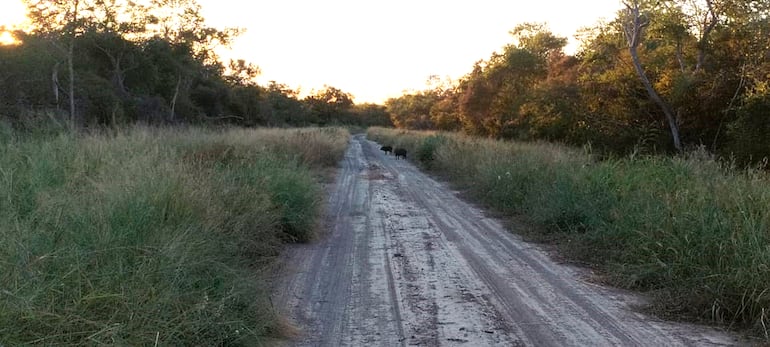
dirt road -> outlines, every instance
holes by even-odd
[[[680,345],[715,346],[738,344],[732,336],[710,329],[691,325],[667,323],[635,312],[628,306],[639,302],[630,295],[589,283],[581,275],[581,271],[554,262],[537,246],[523,242],[473,206],[459,199],[454,192],[420,172],[409,162],[384,155],[376,144],[357,134],[351,142],[328,202],[327,233],[314,243],[291,248],[284,268],[290,275],[277,290],[277,303],[303,332],[292,344],[300,346],[460,346],[675,346]]]

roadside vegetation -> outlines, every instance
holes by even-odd
[[[523,143],[474,138],[459,134],[372,128],[367,132],[370,139],[409,150],[411,159],[451,182],[458,188],[508,218],[523,218],[534,226],[526,235],[532,239],[555,243],[566,257],[601,269],[606,281],[614,285],[648,292],[653,298],[653,306],[659,314],[705,320],[741,328],[753,328],[761,336],[768,337],[770,302],[770,235],[767,230],[770,225],[770,181],[764,169],[737,169],[716,160],[704,151],[694,151],[675,157],[634,155],[597,160],[589,148],[579,149],[548,143]]]
[[[672,154],[703,146],[710,152],[741,165],[755,165],[770,155],[767,137],[770,127],[770,86],[767,81],[770,74],[770,2],[757,0],[626,0],[616,16],[575,33],[581,44],[574,53],[566,52],[568,39],[555,34],[543,23],[511,23],[511,42],[468,68],[466,75],[456,79],[429,78],[429,88],[390,99],[386,103],[395,125],[405,129],[457,131],[470,135],[521,141],[552,141],[578,146],[590,144],[597,153],[626,154],[634,152]]]
[[[408,149],[410,157],[495,209],[510,216],[524,216],[537,226],[531,237],[555,242],[575,260],[598,265],[612,284],[653,292],[661,312],[756,328],[766,338],[770,321],[770,222],[766,209],[770,202],[766,168],[770,127],[770,46],[770,2],[757,0],[628,0],[614,18],[577,33],[582,44],[574,56],[563,51],[568,41],[539,23],[512,24],[512,42],[471,67],[459,80],[428,79],[430,88],[387,100],[386,105],[356,104],[352,95],[329,85],[305,96],[281,83],[256,84],[259,67],[244,60],[222,61],[215,51],[230,44],[243,30],[208,26],[195,0],[167,1],[25,0],[31,25],[23,30],[0,29],[15,36],[15,44],[0,45],[0,339],[0,344],[19,345],[34,344],[215,345],[248,343],[281,330],[268,300],[264,274],[283,243],[310,240],[321,199],[317,174],[341,158],[349,133],[337,128],[281,130],[205,128],[273,126],[392,126],[411,130],[458,131],[467,135],[372,128],[369,138]],[[538,141],[554,141],[586,149],[580,150]]]
[[[255,345],[283,333],[281,321],[270,303],[267,277],[271,264],[285,243],[312,240],[323,199],[319,179],[323,169],[336,164],[343,154],[350,134],[341,128],[207,130],[200,128],[170,129],[136,127],[107,134],[83,136],[65,132],[41,136],[25,134],[6,126],[0,127],[0,345],[28,345]]]
[[[300,98],[299,92],[277,82],[258,86],[259,67],[244,60],[222,61],[214,50],[227,46],[243,31],[238,28],[216,28],[207,24],[195,0],[169,1],[25,0],[30,25],[19,31],[0,27],[0,34],[12,34],[16,41],[0,47],[0,345],[257,345],[270,343],[264,339],[283,336],[286,328],[269,301],[268,275],[272,262],[286,243],[312,240],[323,199],[320,183],[344,153],[350,133],[342,128],[257,129],[247,127],[348,126],[391,125],[384,105],[355,104],[352,95],[329,85]]]
[[[189,124],[254,126],[369,125],[390,126],[391,122],[384,106],[372,104],[356,104],[351,94],[329,85],[301,97],[298,91],[276,81],[261,86],[254,81],[260,73],[259,66],[241,59],[224,61],[214,52],[219,48],[228,47],[244,30],[240,28],[218,28],[210,26],[202,16],[200,5],[194,0],[165,1],[87,0],[25,0],[31,25],[22,30],[9,31],[0,25],[0,34],[9,33],[17,39],[14,44],[0,46],[0,119],[18,127],[36,127],[40,120],[52,120],[76,129],[130,126],[136,123],[159,125]]]

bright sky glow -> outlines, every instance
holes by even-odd
[[[7,32],[0,32],[0,45],[6,45],[15,43],[16,41],[11,33]]]
[[[291,0],[269,1],[199,0],[210,24],[243,27],[248,29],[233,46],[233,55],[254,63],[261,68],[260,84],[272,80],[294,87],[301,87],[303,93],[327,84],[353,94],[357,103],[378,102],[401,95],[405,89],[423,90],[430,75],[456,79],[469,72],[476,61],[486,58],[512,40],[508,32],[518,24],[526,22],[547,22],[552,32],[572,39],[570,50],[578,46],[572,37],[579,28],[594,25],[600,18],[611,19],[621,6],[619,0],[405,0]]]
[[[10,33],[3,29],[12,30],[21,25],[25,18],[25,9],[22,2],[19,0],[0,0],[0,45],[11,44],[17,42]]]
[[[23,21],[25,13],[25,9],[22,2],[19,0],[2,0],[0,7],[0,26],[17,24]]]
[[[404,90],[423,90],[430,75],[456,79],[469,72],[476,61],[486,58],[512,40],[508,32],[518,24],[526,22],[546,22],[552,32],[571,39],[568,50],[575,50],[578,44],[572,37],[579,28],[593,25],[600,19],[611,19],[621,6],[619,0],[384,0],[284,0],[262,1],[232,0],[198,0],[209,23],[216,27],[242,27],[248,31],[239,37],[229,52],[220,52],[224,57],[244,59],[261,67],[260,85],[274,80],[306,93],[330,85],[354,95],[356,103],[379,102],[401,95]],[[0,0],[3,4],[0,13],[0,25],[19,22],[23,12],[20,0]]]

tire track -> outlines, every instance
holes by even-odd
[[[554,263],[545,253],[504,230],[498,222],[484,216],[483,212],[462,201],[448,188],[423,174],[408,162],[387,157],[378,151],[379,146],[358,135],[352,139],[336,181],[330,190],[325,234],[314,244],[294,247],[286,259],[287,277],[280,288],[279,305],[303,331],[302,336],[290,344],[300,346],[400,346],[410,345],[433,346],[621,346],[719,346],[739,344],[733,337],[715,330],[693,325],[667,323],[646,317],[629,309],[629,304],[640,300],[622,292],[586,283],[575,269]]]

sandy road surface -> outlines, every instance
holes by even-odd
[[[485,216],[481,211],[457,198],[451,190],[423,174],[408,162],[384,155],[376,144],[357,134],[351,142],[328,200],[327,233],[314,243],[291,248],[284,269],[289,275],[277,289],[277,303],[303,332],[292,344],[302,346],[461,346],[713,346],[737,344],[736,340],[727,334],[697,326],[669,323],[646,317],[627,308],[635,299],[627,295],[589,283],[575,269],[554,263],[545,253],[504,230],[498,222]]]

